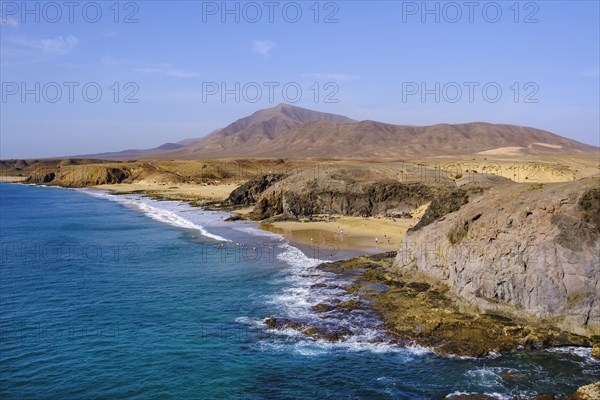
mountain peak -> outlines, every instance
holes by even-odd
[[[147,158],[154,157],[175,159],[206,158],[251,157],[403,157],[411,158],[418,157],[466,155],[566,153],[582,153],[597,152],[599,147],[583,144],[540,129],[503,124],[477,123],[453,124],[441,123],[429,126],[397,125],[368,120],[356,121],[344,116],[316,111],[285,103],[281,103],[273,107],[259,110],[199,139],[187,140],[177,144],[165,144],[155,151],[137,152]]]
[[[270,108],[262,109],[254,113],[253,115],[265,115],[274,116],[283,115],[290,118],[299,120],[301,122],[314,122],[318,121],[343,122],[355,122],[351,119],[341,115],[317,111],[287,103],[282,103]]]
[[[281,103],[276,106],[272,108],[278,110],[291,109],[303,109],[303,108],[292,104],[286,103]]]
[[[279,104],[273,107],[265,109],[263,110],[269,110],[284,111],[282,112],[289,111],[300,111],[313,113],[330,114],[310,109],[303,107],[298,106],[294,104],[286,103],[279,103]],[[333,115],[335,114],[331,114],[329,115]],[[346,118],[348,117],[343,117]]]

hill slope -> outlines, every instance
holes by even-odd
[[[212,133],[202,140],[176,150],[144,155],[148,158],[160,158],[183,159],[243,157],[395,157],[484,154],[496,155],[597,152],[598,148],[571,140],[543,130],[512,125],[483,123],[443,124],[424,126],[395,125],[372,121],[355,121],[342,116],[317,112],[289,105],[280,105],[273,108],[258,111],[250,116],[236,121],[228,126]]]
[[[202,138],[193,138],[147,150],[130,150],[84,156],[88,158],[117,159],[205,159],[255,157],[275,158],[280,157],[359,157],[363,158],[380,157],[408,158],[436,156],[455,156],[492,155],[505,156],[539,154],[556,154],[597,153],[600,149],[539,129],[512,125],[477,122],[461,124],[439,124],[428,126],[395,125],[374,121],[356,121],[344,116],[320,112],[281,103],[276,107],[260,110],[249,116],[239,119],[225,127],[214,131]]]

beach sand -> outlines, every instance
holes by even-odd
[[[26,180],[28,178],[26,177],[20,176],[16,176],[0,175],[0,182],[5,182],[9,183],[16,182],[22,182]]]
[[[233,190],[240,186],[235,183],[211,185],[187,184],[167,185],[159,183],[141,183],[121,184],[110,184],[94,186],[95,189],[107,190],[116,194],[138,193],[156,197],[161,197],[174,200],[187,201],[201,200],[216,201],[222,201],[226,199]]]
[[[317,220],[304,222],[300,221],[282,221],[259,225],[262,229],[282,235],[292,243],[301,249],[310,257],[327,258],[339,258],[339,253],[354,256],[366,254],[374,254],[389,251],[397,251],[408,229],[417,223],[428,206],[427,204],[412,212],[413,218],[398,218],[394,219],[382,217],[352,217],[339,215],[335,216],[322,216]]]

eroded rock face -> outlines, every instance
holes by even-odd
[[[261,194],[271,186],[287,176],[283,174],[265,174],[267,175],[262,175],[248,181],[233,191],[225,201],[226,204],[236,206],[247,206],[254,205],[259,198]]]
[[[253,217],[260,220],[279,216],[287,218],[309,217],[316,214],[335,214],[351,216],[373,216],[392,211],[398,213],[410,211],[444,194],[457,190],[453,182],[445,181],[432,183],[412,182],[406,183],[388,179],[375,179],[371,177],[363,177],[341,171],[317,177],[305,176],[291,176],[272,185],[260,195],[253,212]],[[240,194],[241,197],[248,196],[246,189],[246,194]]]
[[[409,229],[409,231],[413,230],[416,231],[432,223],[436,220],[447,214],[458,210],[460,207],[468,202],[468,196],[466,191],[462,189],[456,189],[442,194],[433,199],[433,200],[423,216],[420,220],[414,227]]]
[[[481,311],[521,318],[542,318],[569,332],[587,336],[600,334],[600,226],[598,222],[599,192],[599,180],[594,178],[567,183],[538,185],[513,184],[495,187],[461,207],[458,211],[450,213],[419,230],[410,232],[403,241],[393,268],[397,271],[416,270],[447,284],[451,290]]]
[[[131,172],[126,168],[120,168],[105,166],[94,166],[76,169],[62,168],[57,168],[53,171],[49,172],[45,169],[40,169],[29,176],[26,181],[27,183],[56,185],[68,187],[82,187],[106,184],[122,183],[131,177]]]

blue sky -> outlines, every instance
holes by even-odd
[[[147,148],[192,137],[199,137],[261,108],[271,107],[285,101],[316,110],[393,123],[419,125],[481,121],[532,126],[595,145],[599,145],[600,50],[599,1],[485,2],[404,2],[400,1],[280,2],[123,1],[73,2],[71,8],[62,2],[1,2],[1,82],[0,159],[84,154],[133,148]]]

